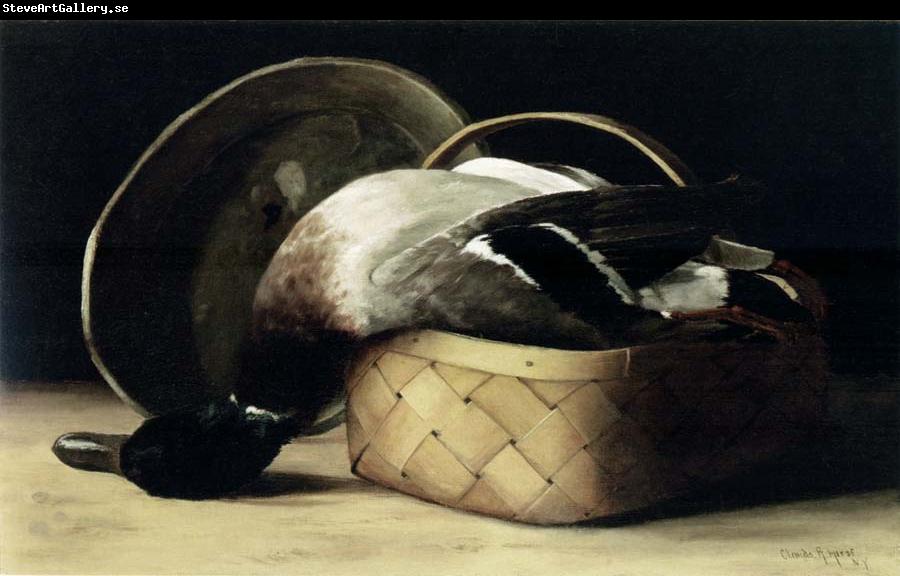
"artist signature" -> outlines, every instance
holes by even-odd
[[[817,546],[809,548],[781,548],[779,554],[783,560],[791,561],[795,560],[820,562],[827,566],[834,566],[846,569],[858,569],[869,571],[868,559],[862,555],[853,547],[842,547],[836,548]]]

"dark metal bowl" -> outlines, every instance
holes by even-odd
[[[85,255],[82,292],[83,330],[93,361],[105,379],[124,400],[142,414],[158,414],[228,393],[234,384],[241,347],[248,330],[255,286],[275,250],[296,222],[310,208],[348,182],[363,175],[398,167],[417,167],[428,153],[467,123],[465,113],[426,80],[403,69],[377,61],[339,58],[303,58],[257,70],[225,86],[176,119],[141,156],[103,211],[89,239]],[[459,160],[475,157],[479,152],[472,147]]]

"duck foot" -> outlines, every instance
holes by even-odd
[[[787,339],[783,324],[766,317],[747,310],[739,306],[732,306],[691,312],[670,312],[670,318],[675,320],[690,321],[722,321],[744,326],[768,334],[780,341]]]
[[[807,282],[812,282],[815,280],[805,272],[787,260],[781,259],[772,263],[771,268],[786,274],[795,276],[798,278]]]

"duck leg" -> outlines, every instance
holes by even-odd
[[[674,311],[669,313],[670,319],[686,321],[722,321],[744,326],[766,333],[781,341],[787,338],[782,324],[766,317],[747,310],[740,306],[731,306],[706,310],[687,312]]]
[[[787,260],[782,259],[774,262],[771,266],[774,270],[780,271],[788,275],[792,275],[802,280],[809,282],[815,281],[811,277],[802,270]]]

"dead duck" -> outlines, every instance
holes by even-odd
[[[71,465],[119,472],[152,495],[207,499],[231,492],[258,476],[285,444],[298,434],[309,433],[314,417],[342,386],[344,366],[357,345],[370,337],[404,328],[435,328],[520,343],[572,348],[608,348],[670,331],[687,318],[738,323],[765,330],[775,320],[812,317],[787,288],[759,273],[780,278],[771,253],[713,239],[726,216],[742,209],[749,195],[741,182],[673,189],[649,186],[613,187],[579,170],[518,168],[513,165],[483,163],[454,171],[397,170],[358,179],[321,203],[298,223],[280,247],[259,284],[254,303],[254,325],[235,396],[201,407],[149,419],[118,447],[107,449],[110,440],[85,434],[61,436],[54,450]],[[103,457],[76,461],[71,455],[74,444]]]

